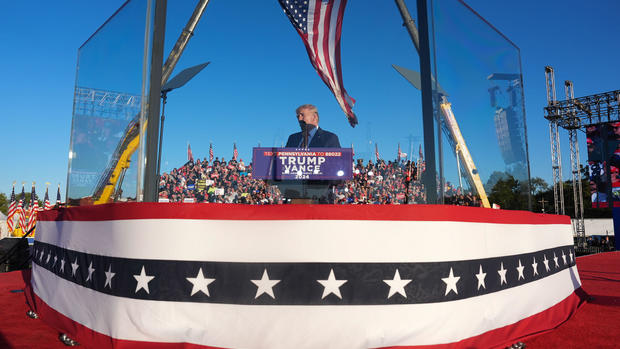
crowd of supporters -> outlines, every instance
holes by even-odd
[[[265,181],[252,179],[252,164],[246,164],[241,160],[228,160],[216,158],[212,163],[206,159],[186,162],[188,163],[167,173],[162,174],[159,186],[160,201],[177,202],[237,203],[250,204],[285,204],[291,201],[280,192],[277,186],[271,185]],[[415,162],[403,161],[387,161],[381,160],[374,162],[370,160],[364,163],[362,159],[356,159],[353,170],[353,179],[333,185],[330,191],[327,203],[343,204],[422,204],[426,202],[424,187],[420,181],[420,175],[423,171],[423,166],[417,166]],[[479,206],[479,200],[474,196],[456,191],[452,192],[448,186],[446,193],[451,196],[445,204]]]

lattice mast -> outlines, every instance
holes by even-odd
[[[553,116],[549,118],[551,154],[553,178],[554,200],[555,213],[565,215],[563,186],[562,179],[561,156],[560,146],[559,131],[558,125],[559,121],[558,113],[553,113]],[[555,82],[554,71],[552,67],[546,65],[545,69],[546,87],[548,108],[555,108],[557,103],[555,87]]]
[[[581,166],[580,161],[577,133],[578,129],[581,128],[581,121],[576,114],[576,109],[573,105],[563,125],[569,131],[570,155],[572,174],[572,184],[574,201],[575,221],[575,232],[583,244],[585,241],[585,236],[584,215],[582,182],[580,176],[580,170]],[[565,83],[565,90],[566,100],[574,104],[575,99],[574,96],[573,83],[567,80]]]

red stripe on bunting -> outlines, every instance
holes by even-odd
[[[546,331],[552,330],[569,319],[584,302],[587,295],[583,289],[579,288],[561,302],[539,313],[507,326],[489,331],[480,335],[468,338],[458,342],[434,345],[389,347],[387,348],[440,349],[457,347],[470,348],[504,348],[519,340],[534,336]],[[31,307],[47,325],[61,332],[68,334],[72,339],[76,340],[85,347],[102,348],[140,348],[148,349],[152,348],[161,349],[175,348],[192,349],[208,349],[213,347],[189,343],[171,343],[149,342],[117,339],[93,330],[72,320],[64,315],[58,312],[48,305],[29,289],[27,295]]]
[[[255,205],[231,204],[162,203],[131,202],[55,209],[39,212],[38,221],[96,221],[142,219],[202,219],[225,220],[340,220],[403,221],[438,221],[510,224],[570,224],[570,217],[566,216],[534,213],[527,211],[497,210],[485,208],[442,205]]]

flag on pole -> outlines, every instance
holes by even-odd
[[[420,143],[419,147],[419,151],[418,168],[418,173],[420,174],[425,171],[425,165],[424,158],[421,145]]]
[[[236,161],[238,157],[238,151],[236,145],[236,143],[234,143],[234,148],[233,153],[232,160]]]
[[[48,191],[49,187],[49,183],[46,183],[46,190],[44,198],[44,210],[50,210],[52,207],[49,198]]]
[[[23,207],[23,203],[25,200],[25,192],[24,183],[22,183],[22,191],[20,199],[18,205],[17,209],[18,223],[19,227],[23,230],[26,229],[26,217],[25,212]]]
[[[397,161],[400,162],[402,157],[406,157],[407,155],[407,154],[402,152],[401,147],[399,142],[398,144],[398,148]]]
[[[187,156],[188,160],[186,161],[190,162],[189,161],[193,162],[194,158],[193,160],[193,156],[190,145],[188,142]]]
[[[375,153],[376,161],[379,161],[380,159],[380,155],[378,149],[378,145],[379,144],[375,143]]]
[[[58,206],[62,205],[61,204],[61,200],[60,187],[60,182],[58,185],[56,201],[55,205]]]
[[[214,154],[213,150],[212,143],[210,143],[209,156],[209,161],[212,162],[213,162],[214,158]]]
[[[10,233],[14,230],[15,226],[14,225],[14,219],[17,212],[17,206],[16,199],[14,191],[15,182],[14,181],[10,200],[10,202],[7,214],[7,224],[9,232]]]
[[[26,230],[29,231],[33,228],[35,227],[37,218],[38,208],[38,199],[35,190],[35,182],[33,182],[31,191],[30,204],[29,217]]]
[[[353,127],[359,122],[352,110],[355,100],[348,95],[343,85],[340,52],[340,40],[344,13],[346,5],[346,0],[319,0],[297,1],[278,0],[281,6],[302,39],[307,51],[311,63],[321,78],[333,93],[342,109],[345,113],[351,126]]]

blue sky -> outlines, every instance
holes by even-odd
[[[388,67],[390,62],[418,70],[417,59],[392,1],[371,7],[371,2],[350,1],[345,16],[342,40],[342,52],[344,83],[350,95],[357,99],[355,110],[360,120],[360,126],[351,130],[334,99],[310,66],[301,41],[275,2],[258,5],[253,2],[241,13],[228,2],[212,0],[176,71],[206,61],[213,63],[186,86],[169,95],[162,162],[164,171],[184,163],[187,141],[197,156],[207,156],[209,143],[213,142],[217,154],[229,158],[235,141],[246,160],[253,145],[277,145],[295,130],[293,108],[302,103],[317,103],[321,117],[321,126],[338,133],[343,144],[354,143],[356,152],[367,159],[376,141],[384,157],[394,152],[398,141],[407,152],[409,135],[414,138],[415,153],[420,142],[419,95]],[[4,157],[0,174],[0,191],[9,194],[12,182],[37,182],[37,193],[43,195],[45,182],[51,182],[52,192],[58,183],[65,189],[78,48],[123,2],[111,1],[15,2],[4,3],[0,15],[0,38],[4,48],[0,60],[4,69],[3,82],[0,86],[0,122],[4,136]],[[563,80],[573,80],[576,97],[618,89],[620,49],[617,44],[619,3],[615,1],[505,1],[471,0],[467,3],[520,47],[523,72],[531,173],[549,182],[551,177],[548,124],[543,117],[543,108],[546,104],[544,65],[555,67],[558,98],[564,99]],[[169,6],[173,18],[168,23],[166,53],[192,9],[193,1],[171,2]],[[564,177],[569,178],[568,140],[564,132],[562,138]],[[582,162],[586,155],[584,134],[579,133]],[[486,155],[472,149],[472,153],[483,162]],[[463,105],[453,101],[456,117]],[[414,13],[415,1],[409,1],[410,10]]]

